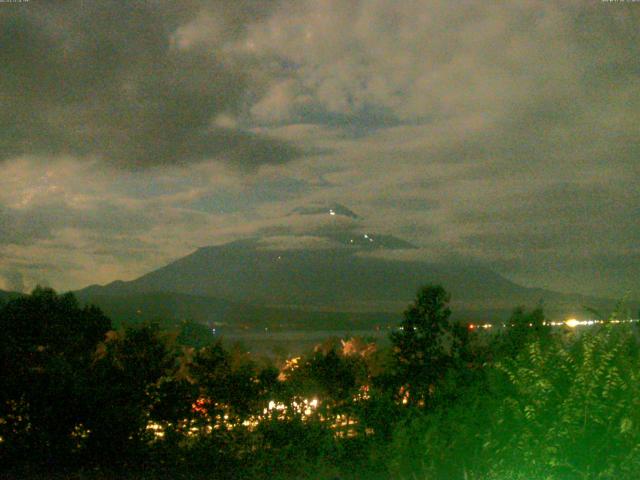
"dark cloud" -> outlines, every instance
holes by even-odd
[[[179,27],[203,15],[206,6],[197,2],[79,2],[33,3],[19,8],[3,9],[0,19],[0,62],[4,71],[0,81],[0,122],[5,126],[0,133],[0,161],[26,154],[43,156],[64,155],[97,157],[121,166],[136,168],[167,164],[186,163],[212,158],[221,159],[245,168],[289,161],[301,152],[290,144],[236,128],[217,126],[214,120],[221,115],[239,115],[251,93],[259,91],[242,61],[225,56],[215,45],[204,48],[181,48],[175,44],[175,34]],[[243,30],[239,27],[247,18],[236,2],[210,2],[206,5],[226,25],[227,41]],[[268,10],[268,2],[257,2],[248,9],[253,18]]]
[[[22,208],[15,208],[0,204],[0,245],[19,245],[23,246],[32,245],[40,241],[54,238],[57,231],[64,228],[72,228],[103,235],[133,234],[147,230],[157,222],[156,218],[143,211],[130,208],[106,202],[90,208],[80,208],[71,206],[63,200],[59,199],[46,203],[42,202],[33,204]]]
[[[187,201],[182,205],[186,208],[204,212],[222,213],[227,214],[246,210],[261,204],[286,200],[307,192],[315,188],[309,182],[295,178],[284,176],[275,176],[277,177],[260,179],[243,186],[236,186],[230,189],[220,188],[213,192],[204,194],[195,199]]]
[[[10,244],[21,245],[29,245],[35,243],[40,240],[51,238],[53,233],[53,224],[58,223],[43,209],[23,210],[10,208],[4,205],[0,204],[0,245],[6,245]]]
[[[73,208],[68,208],[59,224],[68,227],[87,230],[99,234],[133,234],[145,231],[149,229],[157,223],[157,218],[141,209],[129,208],[125,206],[106,202],[92,208],[83,209]]]
[[[93,247],[92,255],[97,256],[101,256],[121,262],[141,261],[146,259],[150,256],[159,254],[158,250],[154,245],[142,240],[133,238],[129,236],[104,236],[92,235],[91,240]]]
[[[439,206],[440,202],[436,199],[428,198],[430,196],[429,192],[419,192],[408,194],[398,194],[392,198],[388,197],[379,197],[374,199],[369,203],[374,207],[393,208],[403,212],[411,211],[426,212],[433,210]]]
[[[638,291],[637,270],[640,239],[640,226],[636,220],[640,214],[640,197],[632,182],[611,183],[595,182],[584,184],[569,182],[556,182],[531,192],[507,195],[492,205],[484,205],[458,216],[457,221],[471,227],[475,233],[465,235],[460,244],[499,271],[538,285],[568,291],[576,290],[593,294],[619,296],[626,290]]]
[[[458,220],[465,223],[470,223],[514,230],[520,227],[527,229],[544,229],[548,232],[559,229],[558,235],[564,235],[567,229],[582,230],[586,232],[603,231],[608,230],[622,238],[640,237],[640,226],[635,220],[640,213],[640,196],[634,184],[629,182],[599,182],[593,181],[588,183],[564,182],[554,182],[529,192],[515,193],[504,195],[502,199],[491,204],[481,204],[459,215]],[[547,229],[550,225],[557,228]]]

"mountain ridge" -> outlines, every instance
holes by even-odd
[[[420,261],[397,260],[363,255],[364,249],[357,247],[342,247],[319,249],[264,248],[263,239],[252,238],[231,242],[226,244],[199,248],[190,254],[128,282],[116,281],[104,286],[92,285],[76,292],[81,299],[99,304],[100,297],[121,298],[138,295],[178,295],[189,304],[196,296],[219,306],[223,301],[233,306],[227,311],[248,312],[247,317],[259,316],[259,311],[282,312],[299,311],[300,315],[323,312],[336,314],[398,316],[412,299],[418,288],[426,283],[439,283],[452,293],[452,308],[454,312],[467,312],[462,316],[484,318],[499,313],[503,320],[518,304],[533,308],[541,299],[548,313],[555,316],[581,313],[584,304],[599,308],[609,308],[613,301],[576,294],[572,295],[519,285],[484,267],[469,265],[444,265]],[[224,310],[213,308],[224,318]]]

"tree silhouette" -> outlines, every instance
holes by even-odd
[[[403,401],[415,404],[423,404],[434,392],[438,381],[442,379],[453,358],[452,326],[449,321],[451,311],[449,307],[450,295],[441,285],[429,285],[420,289],[413,304],[404,313],[404,317],[399,331],[392,333],[391,338],[393,350],[396,383],[402,390]]]
[[[86,401],[89,396],[89,372],[97,346],[110,328],[110,320],[94,307],[80,307],[72,294],[57,295],[53,289],[37,287],[31,294],[10,300],[0,311],[0,418],[6,419],[0,426],[0,434],[3,438],[2,453],[5,457],[21,458],[25,461],[59,463],[68,460],[77,444],[72,435],[75,430],[82,427],[86,411]]]
[[[497,339],[497,345],[496,347],[498,355],[506,355],[514,358],[528,343],[538,340],[545,343],[549,340],[551,333],[551,326],[547,325],[545,321],[545,315],[542,306],[537,307],[528,313],[523,306],[518,306],[512,313],[507,323],[507,328]]]
[[[105,344],[103,350],[91,368],[91,398],[88,402],[89,414],[85,425],[91,433],[88,438],[87,450],[93,461],[117,465],[137,462],[140,453],[149,434],[146,430],[150,412],[157,401],[153,396],[165,376],[170,374],[176,358],[159,336],[158,326],[154,325],[142,325],[112,336]]]

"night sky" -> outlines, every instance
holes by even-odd
[[[341,228],[395,235],[421,247],[389,255],[482,264],[522,284],[590,294],[640,297],[640,3],[586,0],[490,2],[486,1],[384,0],[60,1],[31,0],[24,3],[0,3],[0,289],[27,290],[39,283],[63,290],[136,277],[204,246],[252,236],[268,237],[267,242],[321,249],[327,241],[317,234],[329,220]],[[341,204],[360,217],[299,214]]]

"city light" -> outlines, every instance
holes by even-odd
[[[469,324],[468,325],[468,329],[472,330],[479,329],[485,329],[485,330],[489,329],[493,327],[493,325],[489,323],[479,324],[475,324],[471,323]]]
[[[613,318],[608,320],[593,319],[589,319],[579,320],[575,318],[570,318],[563,322],[550,322],[549,325],[556,326],[560,326],[565,325],[571,328],[574,328],[584,326],[592,326],[602,324],[611,324],[632,323],[636,323],[640,320],[636,319],[626,319],[622,320]]]
[[[574,318],[569,318],[571,319],[566,320],[565,324],[569,327],[572,328],[574,328],[578,326],[581,322]]]

